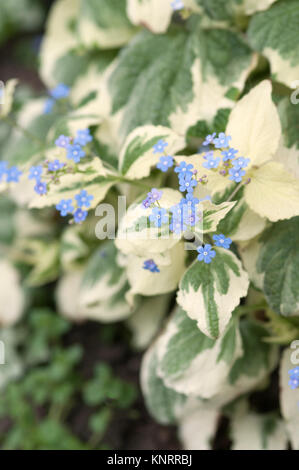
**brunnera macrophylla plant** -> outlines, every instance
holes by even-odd
[[[19,106],[15,80],[6,82],[0,114],[5,141],[1,147],[0,180],[6,224],[11,226],[10,237],[0,232],[1,268],[16,292],[9,311],[0,306],[0,325],[9,325],[19,318],[30,300],[30,291],[56,281],[55,299],[58,312],[77,322],[89,319],[107,323],[123,321],[132,333],[132,347],[145,351],[141,369],[141,383],[146,404],[153,417],[163,424],[177,424],[184,448],[209,449],[221,415],[229,417],[232,449],[272,449],[299,448],[298,367],[291,362],[290,344],[299,337],[299,288],[297,272],[299,264],[299,108],[290,102],[292,82],[299,78],[298,50],[295,39],[299,18],[298,1],[213,1],[213,7],[205,0],[133,0],[89,1],[57,0],[51,10],[40,54],[40,75],[49,91],[46,97],[33,98]],[[280,368],[280,402],[269,414],[254,408],[249,399],[252,392],[269,388],[271,373]],[[114,208],[116,240],[102,222],[102,233],[97,233],[101,204]],[[122,219],[117,217],[119,195],[126,198],[127,209]],[[5,285],[0,288],[0,299],[8,298]],[[281,355],[279,345],[286,346]]]

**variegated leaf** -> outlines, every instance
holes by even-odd
[[[241,298],[245,296],[247,292],[249,284],[248,276],[237,257],[229,251],[221,248],[215,248],[217,252],[215,257],[209,265],[196,260],[187,270],[181,280],[177,300],[180,306],[185,310],[189,317],[197,321],[198,326],[201,331],[212,338],[216,338],[222,334],[231,317],[232,312],[239,303]]]

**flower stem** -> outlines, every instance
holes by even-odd
[[[230,202],[233,198],[239,191],[244,184],[244,182],[240,182],[242,183],[239,183],[235,189],[227,200],[227,202]]]

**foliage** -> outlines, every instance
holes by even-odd
[[[288,376],[292,341],[299,338],[298,231],[299,205],[299,117],[296,103],[299,60],[296,38],[299,24],[299,4],[297,0],[191,0],[179,1],[163,0],[56,0],[50,10],[40,51],[40,76],[48,91],[41,96],[21,94],[22,85],[13,80],[6,81],[0,108],[1,161],[0,166],[0,273],[0,333],[9,346],[12,362],[0,367],[0,387],[5,388],[5,397],[1,403],[0,444],[3,449],[105,448],[107,430],[119,412],[134,418],[135,387],[119,377],[105,361],[95,361],[89,374],[84,375],[86,345],[70,341],[73,331],[94,320],[106,334],[116,321],[123,342],[145,351],[140,371],[142,391],[149,412],[160,424],[177,424],[184,448],[209,449],[221,415],[229,418],[232,448],[277,449],[298,448],[299,425],[297,371]],[[278,368],[280,372],[280,404],[276,398],[270,409],[259,409],[252,398],[255,394],[271,392]],[[72,418],[79,402],[89,411],[88,432],[82,436],[72,431]]]

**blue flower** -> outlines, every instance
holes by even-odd
[[[57,159],[52,162],[49,162],[48,166],[48,170],[52,172],[58,171],[64,167],[65,165],[65,163],[62,163]]]
[[[194,210],[185,215],[184,221],[187,225],[191,226],[195,226],[196,224],[199,220],[199,218],[195,211]]]
[[[207,158],[207,162],[206,160],[203,164],[203,168],[204,167],[208,169],[214,169],[218,167],[220,162],[220,157],[218,157],[212,158],[214,157],[209,155]]]
[[[7,173],[8,168],[7,163],[8,162],[1,161],[0,164],[0,182],[2,181],[2,177],[6,175]]]
[[[162,197],[163,191],[155,188],[153,188],[148,194],[148,198],[153,204],[156,201],[160,200]]]
[[[88,129],[78,130],[77,132],[75,140],[74,138],[74,143],[83,146],[87,145],[87,144],[93,140],[93,138],[90,134],[90,130],[87,128]]]
[[[154,261],[155,260],[149,259],[144,262],[143,269],[148,270],[153,273],[158,272],[160,272],[160,270]]]
[[[75,223],[79,223],[83,222],[86,218],[88,213],[87,211],[84,211],[80,208],[79,208],[75,211],[74,216]]]
[[[229,238],[226,238],[224,234],[219,234],[221,235],[213,235],[213,238],[215,242],[215,246],[221,247],[227,249],[229,249],[232,242],[233,241]]]
[[[187,176],[187,175],[192,176],[193,176],[193,172],[191,170],[195,167],[191,164],[187,164],[186,162],[181,162],[179,166],[176,167],[174,171],[179,174],[179,178],[180,177],[184,175]]]
[[[230,149],[221,152],[223,156],[223,160],[224,162],[229,160],[235,158],[235,157],[238,152],[239,151],[232,148],[228,148]]]
[[[75,198],[79,207],[81,208],[85,206],[85,207],[89,208],[91,204],[90,204],[94,197],[93,195],[89,195],[86,190],[81,190],[81,192],[77,195],[75,195]]]
[[[225,133],[221,132],[220,134],[219,132],[218,138],[215,138],[214,140],[214,144],[216,148],[225,148],[229,147],[229,142],[231,139],[231,137],[230,136],[226,136]]]
[[[179,218],[177,217],[182,217],[183,212],[183,208],[181,204],[180,203],[173,206],[169,209],[173,216],[174,217]]]
[[[151,199],[147,197],[147,198],[142,201],[142,207],[146,209],[150,207],[152,203],[153,203]]]
[[[197,250],[198,254],[197,258],[199,261],[203,261],[207,264],[211,263],[213,257],[214,258],[216,254],[216,252],[211,248],[213,247],[209,244],[206,244],[206,245],[198,247]]]
[[[243,157],[238,157],[240,158],[235,159],[232,163],[235,169],[239,169],[237,170],[244,168],[249,165],[250,160]]]
[[[154,145],[153,150],[154,150],[153,153],[163,153],[166,147],[167,145],[168,147],[168,143],[161,139],[161,140],[158,141],[157,144]]]
[[[294,368],[289,370],[288,373],[291,377],[299,378],[299,366],[298,366]]]
[[[288,383],[290,386],[292,390],[297,389],[299,386],[299,377],[291,376]]]
[[[161,227],[161,225],[168,222],[168,219],[169,217],[167,213],[166,209],[162,208],[154,207],[149,217],[151,223],[152,222],[157,227]]]
[[[177,217],[173,216],[171,223],[169,225],[170,231],[176,234],[179,234],[187,229],[187,227],[181,217]]]
[[[172,9],[175,11],[176,11],[180,10],[184,8],[184,4],[183,4],[182,0],[173,0],[171,4]]]
[[[22,174],[22,170],[21,172],[17,167],[18,166],[12,166],[11,168],[7,169],[6,173],[7,177],[6,181],[9,182],[19,182],[19,179]]]
[[[67,148],[67,158],[69,159],[73,159],[75,163],[77,163],[81,161],[79,160],[85,156],[85,153],[81,146],[77,144],[73,145],[69,145]]]
[[[72,204],[72,199],[66,199],[68,200],[63,199],[56,205],[56,209],[59,211],[60,211],[61,216],[65,217],[67,214],[72,213],[73,213],[74,209],[73,205]]]
[[[67,148],[70,143],[70,137],[64,136],[65,135],[61,135],[56,139],[55,144],[57,146],[63,148]]]
[[[182,193],[183,192],[187,191],[188,193],[192,193],[194,189],[197,185],[198,184],[197,181],[192,178],[193,174],[191,177],[188,173],[186,176],[180,176],[179,183],[180,184],[179,189]]]
[[[64,98],[65,98],[69,95],[70,91],[70,88],[64,84],[62,83],[61,83],[56,86],[56,87],[51,90],[50,89],[50,94],[54,100],[58,100]]]
[[[204,146],[207,146],[213,143],[214,141],[215,135],[216,137],[216,132],[212,133],[214,134],[208,135],[207,135],[203,143]]]
[[[163,172],[166,172],[169,168],[173,166],[173,158],[170,156],[162,156],[159,161],[157,165],[155,166]]]
[[[52,110],[55,103],[55,102],[52,98],[48,98],[45,102],[44,107],[44,114],[47,114],[51,113]]]
[[[195,197],[194,197],[192,193],[187,193],[186,197],[181,199],[180,204],[181,205],[185,205],[185,204],[189,207],[194,207],[199,203],[199,199]]]
[[[35,192],[40,195],[43,195],[47,193],[47,185],[46,183],[39,180],[37,180],[34,189]]]
[[[203,157],[204,159],[208,160],[214,156],[214,152],[212,151],[210,151],[206,153]]]
[[[33,179],[39,180],[42,174],[43,169],[42,165],[37,165],[39,166],[32,166],[29,171],[29,175],[28,177],[30,180]]]
[[[230,176],[229,179],[238,183],[242,181],[242,177],[247,173],[244,170],[235,168],[231,168],[229,171]]]

